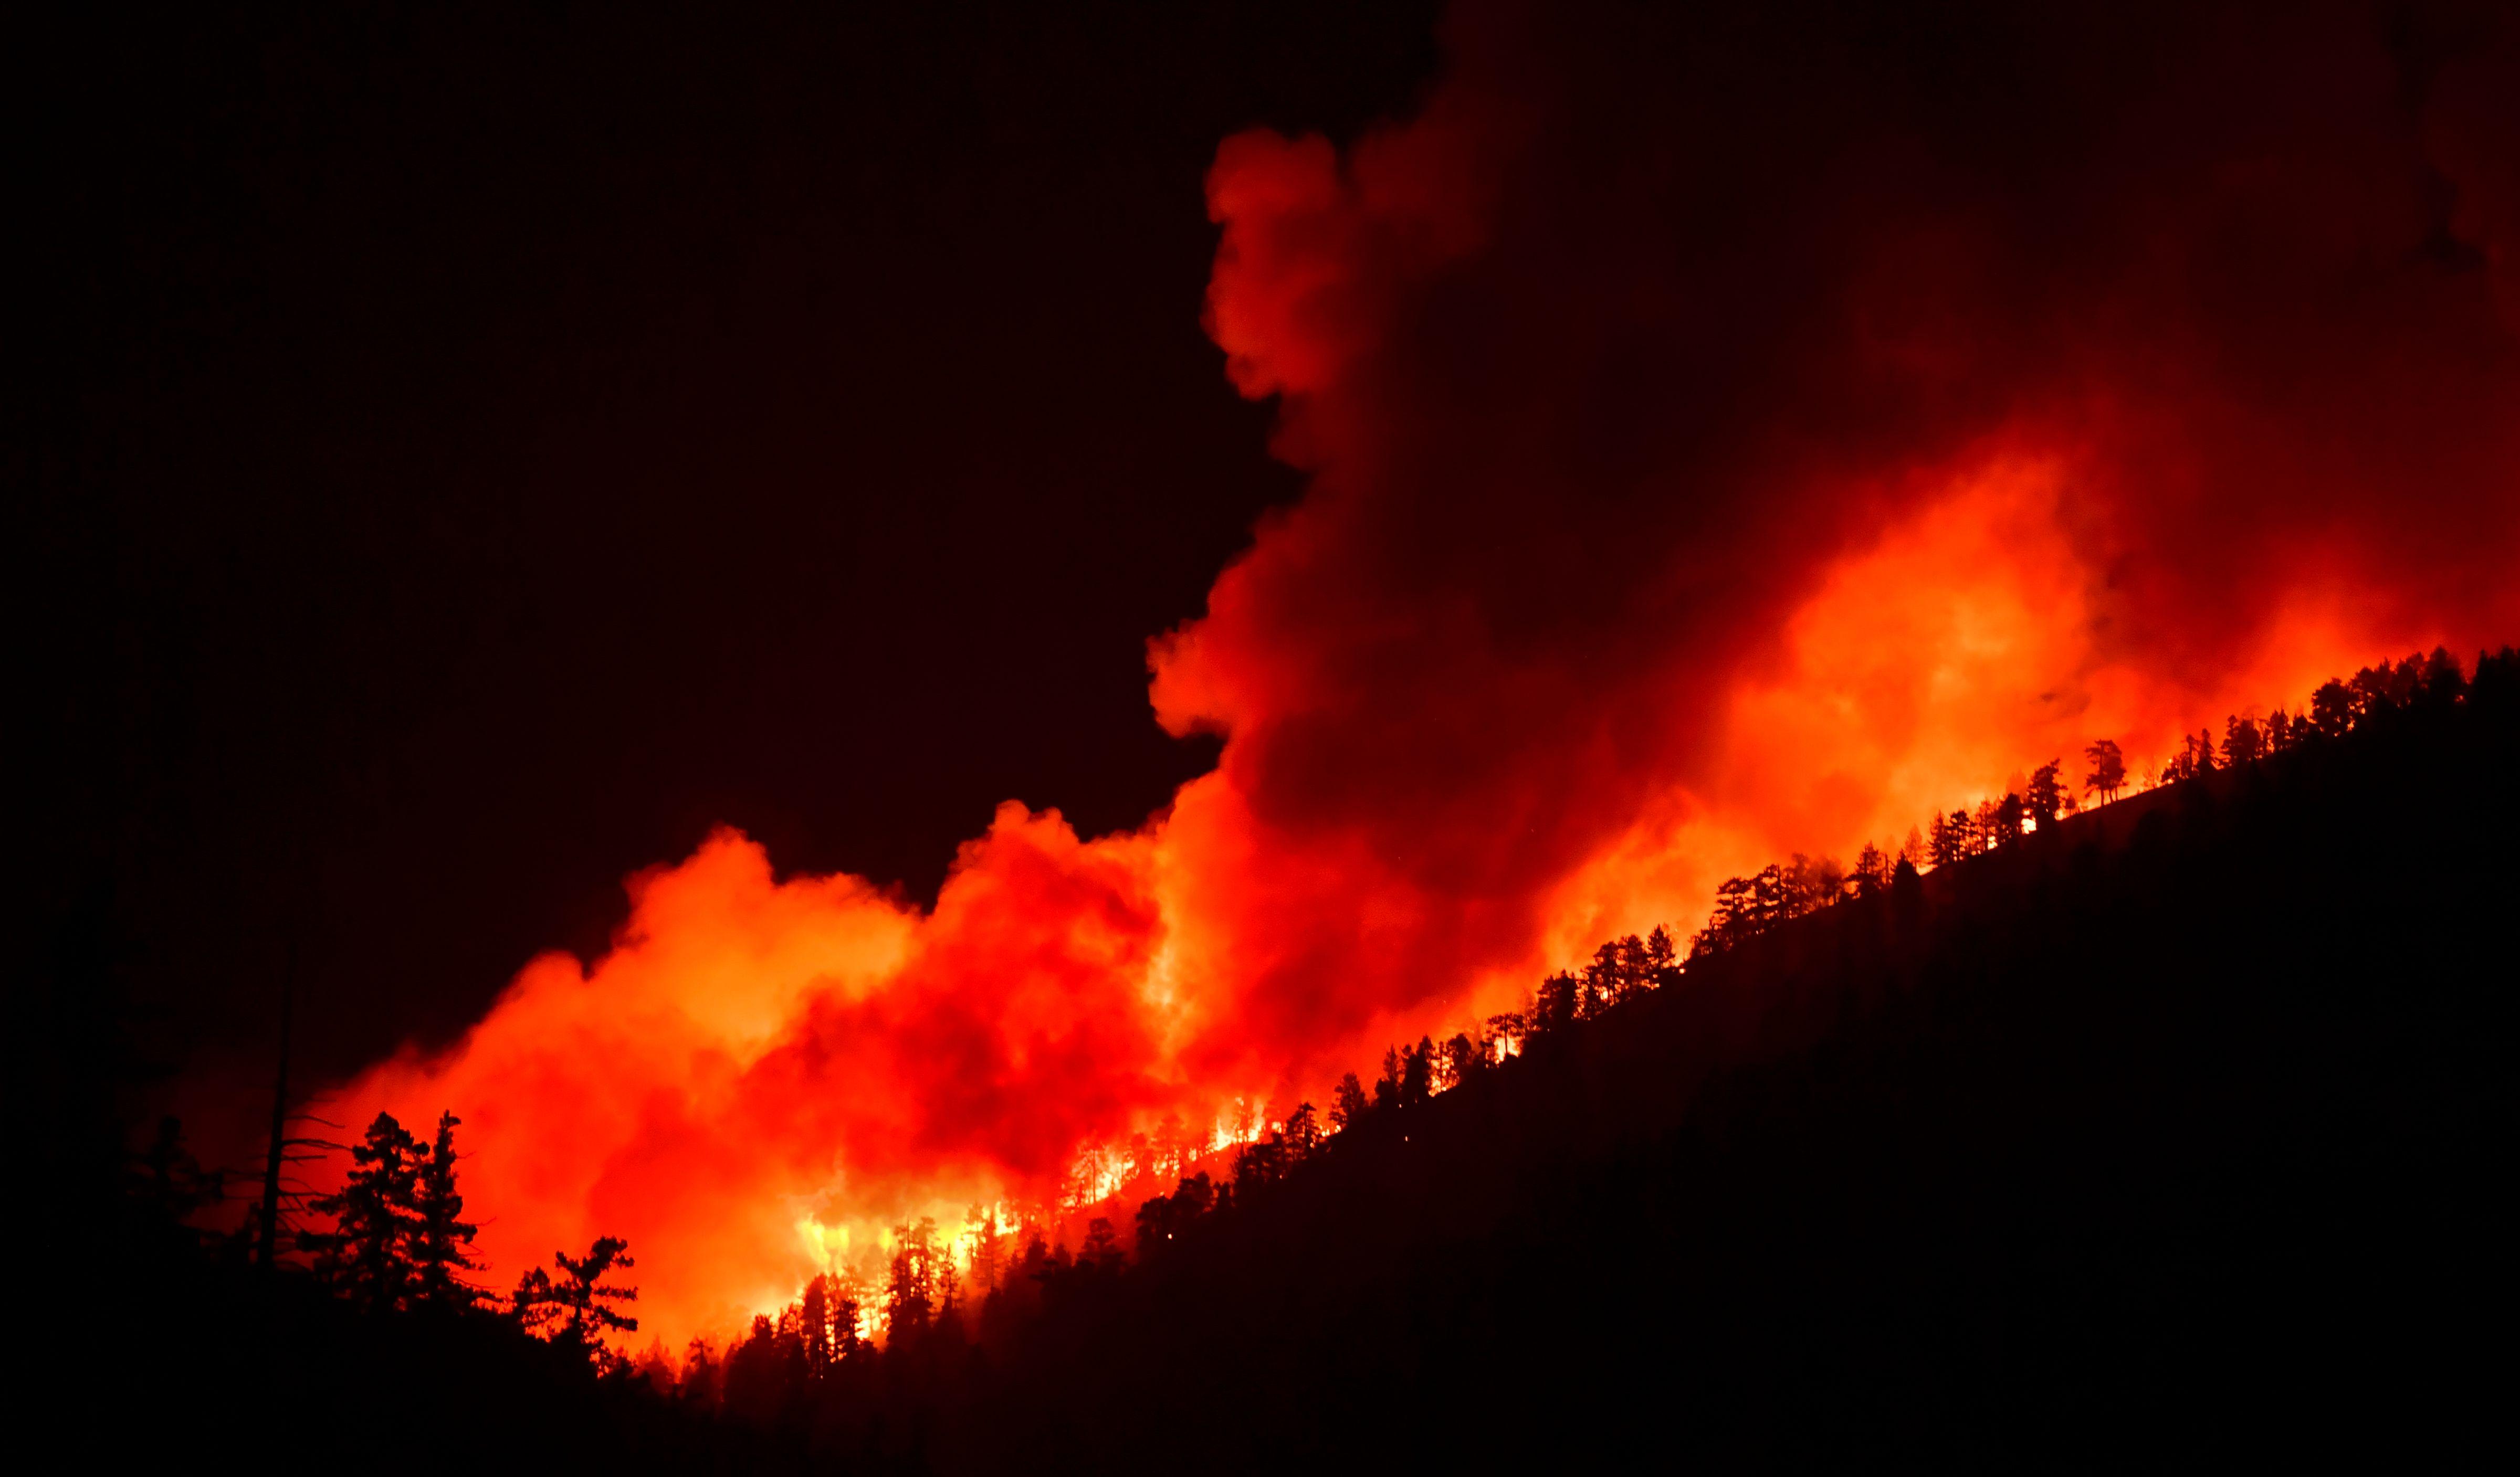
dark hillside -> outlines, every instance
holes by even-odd
[[[1996,1465],[2154,1464],[2361,1449],[2366,1457],[2437,1455],[2480,1437],[2492,1411],[2510,1226],[2494,1187],[2509,1161],[2507,1083],[2520,753],[2506,697],[2476,707],[2393,712],[2351,736],[2079,816],[2009,850],[1939,871],[1915,890],[1832,909],[1693,967],[1679,986],[1630,1002],[1419,1107],[1376,1116],[1311,1166],[1025,1329],[942,1443],[973,1467],[1129,1465],[1151,1451],[1244,1469],[1557,1461],[1584,1455]]]
[[[88,1261],[38,1282],[70,1332],[36,1410],[102,1454],[183,1466],[237,1449],[271,1470],[1071,1471],[1565,1469],[1578,1463],[1986,1468],[2231,1466],[2340,1453],[2363,1465],[2431,1467],[2482,1442],[2498,1408],[2512,1227],[2494,1186],[2506,1176],[2514,897],[2520,897],[2520,656],[2482,664],[2474,694],[2369,703],[2351,730],[2092,811],[1753,935],[1429,1097],[1424,1068],[1328,1143],[1246,1148],[1228,1185],[1148,1201],[1133,1249],[1102,1224],[1072,1256],[1034,1244],[965,1303],[899,1252],[880,1349],[833,1317],[827,1280],[738,1345],[670,1374],[528,1335],[544,1309],[397,1300],[303,1257],[258,1275],[242,1241],[181,1230],[182,1201],[202,1186],[171,1141],[131,1165],[112,1216],[80,1226]]]

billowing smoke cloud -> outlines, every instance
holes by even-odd
[[[896,1219],[1055,1191],[1081,1150],[1249,1093],[1281,1105],[1392,1037],[1470,1016],[1612,930],[1699,919],[1714,879],[1788,850],[1847,852],[2104,735],[2158,754],[2178,733],[2413,646],[2473,648],[2520,632],[2520,124],[2513,29],[2475,16],[2286,11],[2281,22],[2117,7],[2043,21],[2002,6],[1897,25],[1835,7],[1667,16],[1552,6],[1470,10],[1450,24],[1448,72],[1416,116],[1348,148],[1256,132],[1223,143],[1209,184],[1221,239],[1208,314],[1236,388],[1281,405],[1278,450],[1312,481],[1216,582],[1205,616],[1152,643],[1153,708],[1168,729],[1225,734],[1221,764],[1135,833],[1079,841],[1056,816],[1006,807],[922,916],[850,877],[775,880],[761,851],[732,834],[634,885],[631,920],[603,961],[540,960],[451,1052],[384,1064],[345,1092],[354,1108],[466,1115],[485,1247],[504,1272],[607,1231],[633,1240],[652,1328],[673,1341],[771,1303]]]

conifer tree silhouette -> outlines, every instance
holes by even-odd
[[[803,1352],[807,1375],[818,1378],[826,1373],[834,1359],[832,1334],[830,1276],[818,1275],[806,1283],[798,1304]]]
[[[857,1356],[866,1345],[862,1331],[863,1312],[861,1304],[853,1291],[855,1284],[836,1277],[829,1277],[828,1316],[832,1355],[835,1360],[844,1360]]]
[[[896,1246],[891,1263],[885,1307],[887,1327],[894,1337],[926,1327],[935,1313],[937,1290],[935,1276],[937,1257],[933,1244],[935,1227],[932,1219],[923,1218],[915,1225],[894,1228]]]
[[[461,1121],[451,1111],[442,1113],[431,1148],[416,1165],[411,1259],[414,1267],[414,1294],[417,1304],[441,1309],[471,1308],[480,1300],[481,1291],[464,1280],[463,1274],[480,1269],[468,1252],[478,1227],[461,1220],[465,1201],[456,1188],[456,1155],[451,1135]]]
[[[2356,717],[2356,698],[2342,682],[2331,679],[2314,693],[2308,724],[2318,734],[2329,738],[2341,738],[2351,729]]]
[[[1398,1099],[1403,1106],[1414,1106],[1423,1103],[1431,1097],[1433,1049],[1432,1039],[1421,1036],[1420,1041],[1403,1053],[1401,1078]]]
[[[2469,686],[2457,659],[2444,648],[2438,646],[2425,661],[2421,674],[2417,697],[2426,705],[2440,707],[2452,705],[2467,697]]]
[[[1666,988],[1677,982],[1679,972],[1677,951],[1674,938],[1668,926],[1658,923],[1644,938],[1643,963],[1650,986],[1656,989]]]
[[[1332,1105],[1329,1116],[1334,1130],[1343,1133],[1360,1123],[1369,1109],[1369,1100],[1357,1074],[1351,1071],[1344,1074],[1334,1090]]]
[[[2256,761],[2266,752],[2264,735],[2258,723],[2249,717],[2235,715],[2227,719],[2224,751],[2227,763],[2231,767],[2237,768]]]
[[[638,1320],[619,1312],[617,1305],[637,1301],[637,1288],[608,1284],[604,1279],[615,1271],[635,1266],[623,1238],[601,1235],[582,1259],[558,1251],[553,1261],[563,1276],[556,1280],[542,1268],[531,1269],[521,1276],[512,1300],[516,1320],[529,1332],[546,1333],[555,1342],[572,1346],[594,1359],[600,1357],[603,1335],[608,1331],[636,1332]]]
[[[1531,1032],[1536,1036],[1545,1036],[1571,1024],[1578,1016],[1580,984],[1574,975],[1561,970],[1544,980],[1538,990],[1530,1025]]]
[[[972,1251],[972,1275],[980,1296],[994,1291],[1001,1285],[1006,1238],[994,1209],[975,1204],[967,1218]]]
[[[2041,829],[2052,827],[2071,799],[2060,779],[2060,761],[2052,759],[2035,769],[2022,797],[2029,815]]]
[[[1394,1107],[1398,1104],[1403,1069],[1400,1052],[1397,1047],[1387,1047],[1382,1058],[1380,1074],[1373,1085],[1372,1106],[1378,1110]]]
[[[2092,743],[2084,751],[2092,767],[2085,781],[2086,792],[2098,794],[2104,802],[2115,801],[2124,788],[2129,777],[2122,751],[2114,740],[2102,738]]]
[[[1956,812],[1951,816],[1936,815],[1933,819],[1929,854],[1931,865],[1938,869],[1955,863],[1966,854],[1964,835],[1965,818]]]
[[[1301,1101],[1288,1117],[1282,1132],[1291,1158],[1298,1163],[1319,1153],[1324,1138],[1319,1126],[1314,1105],[1309,1101]]]
[[[313,1201],[311,1208],[334,1219],[334,1231],[300,1235],[299,1246],[312,1254],[318,1278],[364,1308],[380,1311],[405,1307],[413,1289],[417,1270],[409,1249],[418,1217],[416,1198],[419,1153],[417,1142],[389,1114],[381,1112],[370,1126],[363,1141],[351,1148],[353,1167],[340,1190]]]

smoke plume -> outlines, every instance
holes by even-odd
[[[1010,803],[961,854],[931,913],[848,876],[778,878],[760,848],[730,832],[632,883],[629,918],[603,959],[541,958],[451,1051],[382,1063],[342,1093],[352,1111],[464,1115],[483,1247],[501,1274],[615,1232],[639,1255],[648,1326],[673,1343],[776,1303],[910,1217],[1056,1194],[1082,1150],[1179,1119],[1202,1131],[1236,1096],[1284,1108],[1396,1039],[1496,1007],[1609,932],[1701,921],[1713,881],[1789,851],[1849,853],[2103,736],[2151,755],[2223,713],[2298,699],[2321,677],[2436,642],[2468,651],[2520,631],[2520,66],[2498,15],[2286,8],[2279,24],[2192,7],[1950,8],[1898,23],[1847,6],[1655,11],[1558,5],[1465,9],[1448,23],[1446,73],[1412,116],[1352,144],[1249,132],[1220,145],[1207,193],[1221,237],[1206,310],[1234,388],[1279,405],[1276,449],[1310,484],[1215,581],[1204,615],[1150,644],[1152,708],[1167,730],[1224,735],[1221,762],[1134,832],[1080,840],[1057,815]]]

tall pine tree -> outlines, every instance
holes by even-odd
[[[479,1301],[482,1291],[464,1280],[464,1274],[480,1269],[469,1251],[478,1227],[461,1220],[465,1202],[456,1186],[456,1154],[451,1134],[462,1121],[450,1112],[442,1112],[431,1149],[417,1165],[410,1253],[414,1271],[415,1298],[420,1305],[445,1310],[470,1308]]]
[[[353,1167],[340,1190],[313,1201],[312,1209],[333,1218],[334,1230],[300,1236],[300,1247],[312,1254],[317,1277],[362,1307],[381,1311],[408,1306],[417,1276],[410,1247],[417,1222],[416,1194],[420,1153],[415,1139],[388,1114],[380,1112],[361,1142],[351,1147]]]

